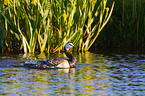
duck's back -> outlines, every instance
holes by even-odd
[[[54,68],[69,68],[70,66],[67,58],[61,57],[57,57],[49,59],[46,63],[47,66],[54,66]]]
[[[38,61],[37,64],[25,64],[26,67],[33,68],[45,69],[54,68],[70,68],[70,65],[67,58],[61,57],[54,57],[56,58],[52,58],[48,60]]]

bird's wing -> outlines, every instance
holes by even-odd
[[[68,59],[61,57],[57,57],[49,59],[46,63],[48,66],[56,66],[68,60]]]
[[[48,60],[37,61],[37,64],[33,64],[29,63],[23,65],[30,68],[46,69],[47,68],[55,68],[60,64],[67,61],[68,59],[61,57],[54,57],[56,58],[52,58]]]

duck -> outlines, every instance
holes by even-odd
[[[58,68],[56,69],[61,68],[61,69],[68,68],[74,68],[76,64],[76,58],[68,51],[71,49],[75,49],[74,45],[71,43],[66,43],[64,47],[64,49],[65,55],[69,58],[59,57],[55,57],[48,60],[37,61],[35,64],[28,63],[24,64],[25,67],[32,68],[47,69]]]

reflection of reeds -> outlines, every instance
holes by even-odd
[[[4,18],[4,20],[0,20],[3,22],[0,24],[5,26],[0,26],[1,30],[4,28],[6,33],[11,32],[17,39],[22,41],[22,44],[24,52],[34,53],[36,49],[39,49],[41,53],[42,52],[46,51],[48,52],[52,52],[61,51],[65,43],[70,42],[74,43],[74,44],[79,50],[84,51],[89,49],[94,42],[98,36],[100,32],[104,27],[108,21],[112,13],[114,5],[114,2],[109,12],[109,8],[106,7],[107,0],[102,0],[99,3],[95,0],[62,0],[32,0],[31,2],[27,0],[5,0],[0,2],[3,4],[0,6],[2,10],[0,10],[1,12],[0,17]],[[3,43],[3,38],[1,38],[1,48],[3,49],[4,41]],[[5,37],[5,41],[7,42],[7,37]],[[2,32],[0,36],[3,36]]]

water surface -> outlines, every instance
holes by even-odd
[[[24,63],[26,61],[32,61],[48,59],[52,57],[58,56],[63,57],[66,55],[62,54],[44,54],[26,55],[20,54],[16,55],[10,54],[6,54],[0,55],[0,95],[12,95],[16,96],[23,95],[27,96],[38,95],[42,95],[46,96],[51,95],[59,95],[61,96],[66,95],[77,96],[81,95],[86,96],[144,96],[145,90],[145,54],[112,54],[114,53],[108,54],[97,54],[89,52],[85,52],[87,53],[78,53],[74,54],[77,60],[76,68],[68,69],[56,69],[48,70],[32,69],[21,67],[14,67],[11,65],[16,65]]]

